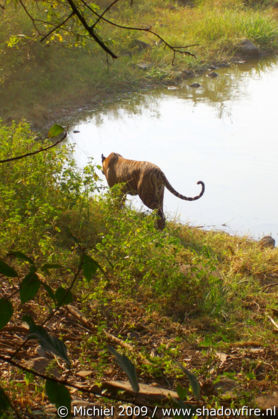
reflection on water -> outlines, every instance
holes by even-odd
[[[278,103],[277,91],[278,83],[278,63],[265,61],[256,65],[244,64],[234,68],[217,69],[218,77],[214,79],[202,75],[198,80],[202,87],[195,89],[190,87],[191,81],[187,81],[178,89],[166,89],[150,93],[127,96],[115,104],[108,105],[103,109],[83,115],[78,123],[73,126],[72,130],[80,130],[78,134],[70,133],[70,141],[76,142],[76,159],[79,165],[85,165],[89,156],[93,156],[98,164],[102,153],[106,155],[113,151],[118,152],[127,158],[150,161],[160,166],[176,190],[188,196],[196,195],[199,191],[196,181],[203,180],[206,184],[206,193],[199,201],[187,202],[178,199],[167,191],[165,198],[165,212],[171,217],[177,216],[181,221],[196,225],[217,228],[233,233],[246,234],[259,237],[265,234],[272,234],[278,240],[278,221],[277,217],[278,197],[277,191],[278,169],[278,138],[276,126]],[[139,200],[132,198],[136,206],[142,206]]]

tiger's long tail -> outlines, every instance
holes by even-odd
[[[183,200],[192,201],[196,200],[200,198],[201,198],[205,191],[205,186],[204,182],[200,181],[197,182],[197,184],[200,184],[202,188],[200,194],[194,197],[187,197],[177,192],[171,185],[164,174],[163,173],[163,178],[165,187],[173,194],[179,198]]]

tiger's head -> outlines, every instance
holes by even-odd
[[[102,173],[105,174],[108,168],[108,166],[112,164],[112,165],[116,163],[119,157],[123,157],[120,154],[113,152],[109,154],[110,155],[106,157],[102,154],[101,153],[102,165]]]

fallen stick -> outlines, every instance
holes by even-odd
[[[104,334],[109,340],[114,342],[118,344],[132,352],[136,352],[142,361],[146,364],[150,365],[152,363],[147,359],[139,352],[138,352],[134,346],[130,344],[125,342],[121,339],[106,331],[107,330],[101,330]],[[95,332],[95,330],[91,325],[90,321],[84,316],[83,316],[77,308],[71,305],[67,305],[65,308],[82,323],[87,328],[91,331]]]
[[[267,316],[271,322],[275,327],[278,331],[278,324],[274,321],[275,320],[270,317],[272,316],[267,315]]]

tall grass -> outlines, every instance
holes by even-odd
[[[248,38],[256,42],[260,45],[270,45],[273,40],[278,37],[278,27],[270,17],[264,16],[257,12],[251,14],[243,10],[239,11],[227,10],[222,11],[215,9],[214,10],[206,11],[206,13],[199,16],[199,19],[196,23],[196,27],[192,36],[197,38],[199,42],[213,42],[223,40],[235,43],[242,38]]]

